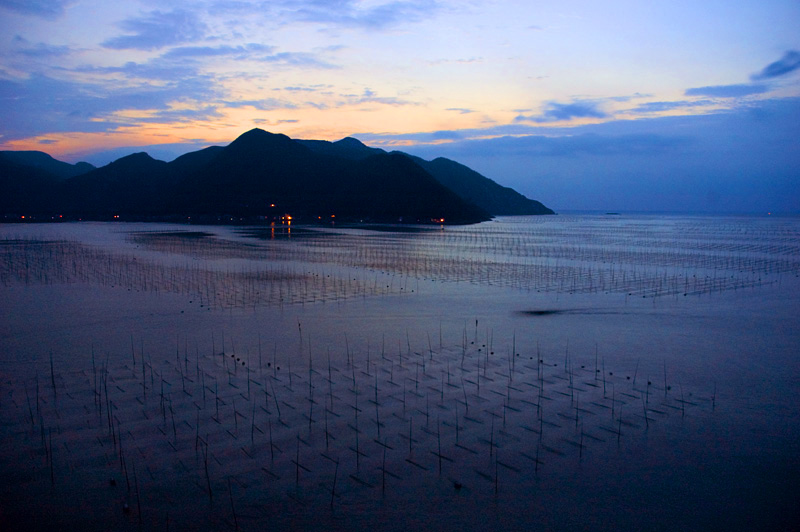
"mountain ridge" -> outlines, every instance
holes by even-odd
[[[83,162],[73,166],[59,161],[42,152],[0,152],[0,210],[8,219],[19,212],[64,214],[74,217],[103,219],[122,214],[127,218],[150,219],[200,217],[205,220],[273,221],[291,213],[296,220],[316,221],[333,219],[351,221],[425,223],[471,223],[485,221],[498,214],[553,214],[548,208],[461,165],[443,158],[427,161],[407,154],[371,148],[351,136],[337,141],[300,140],[255,128],[245,132],[225,147],[213,146],[183,155],[170,162],[158,161],[143,151],[128,155],[97,169]],[[472,191],[464,191],[465,182]]]

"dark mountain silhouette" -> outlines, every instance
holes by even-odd
[[[168,163],[154,159],[144,152],[140,152],[125,157],[85,174],[64,181],[61,187],[62,193],[61,206],[65,214],[87,217],[106,216],[123,213],[142,215],[160,215],[166,213],[166,203],[175,184]]]
[[[46,153],[35,151],[0,151],[0,213],[51,212],[56,208],[58,198],[56,192],[62,180],[91,171],[93,166],[87,163],[70,164],[54,159]]]
[[[386,151],[379,148],[371,148],[365,145],[360,141],[351,137],[346,137],[342,139],[334,142],[317,140],[308,140],[300,139],[296,141],[316,152],[339,157],[343,157],[352,160],[360,160],[375,155],[386,153]]]
[[[493,215],[531,215],[554,214],[554,212],[537,201],[529,199],[510,188],[502,186],[464,165],[445,158],[439,158],[429,161],[401,152],[393,152],[407,156],[428,172],[443,185],[456,193],[464,200],[480,207]],[[354,138],[349,137],[333,142],[313,140],[303,140],[297,141],[318,152],[354,160],[360,160],[385,151],[378,148],[370,148]]]
[[[24,166],[33,167],[50,174],[56,178],[63,179],[80,175],[95,169],[94,166],[86,162],[80,162],[76,164],[71,164],[56,160],[48,154],[40,151],[0,151],[0,161],[5,160],[17,165]]]
[[[0,210],[4,213],[59,213],[71,217],[106,219],[114,215],[139,219],[169,219],[190,217],[210,222],[224,218],[245,221],[272,220],[287,214],[298,220],[331,220],[424,223],[444,219],[446,223],[473,223],[489,219],[492,214],[512,214],[553,213],[541,205],[499,185],[464,166],[446,159],[427,161],[402,153],[370,148],[351,137],[336,142],[296,140],[254,128],[224,147],[211,147],[184,155],[169,163],[156,160],[145,153],[132,154],[100,168],[62,163],[40,152],[0,152]]]
[[[382,154],[355,161],[316,152],[284,135],[268,133],[258,128],[244,134],[219,152],[211,162],[182,180],[174,197],[173,210],[185,212],[192,208],[198,213],[228,212],[252,216],[271,212],[286,213],[312,219],[330,219],[331,215],[340,219],[394,221],[425,222],[441,218],[454,223],[486,220],[491,217],[485,211],[465,202],[430,176],[427,172],[403,158]]]
[[[408,155],[413,160],[437,179],[440,183],[454,191],[463,199],[478,205],[494,215],[533,215],[556,214],[551,210],[538,201],[530,199],[510,188],[502,186],[466,166],[446,158],[437,158],[432,161],[426,161],[420,158]]]

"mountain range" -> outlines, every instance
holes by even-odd
[[[143,152],[126,156],[98,169],[87,163],[68,164],[36,151],[0,151],[0,211],[8,221],[22,218],[109,219],[119,215],[124,219],[150,220],[191,219],[202,222],[275,220],[288,215],[299,221],[325,220],[424,223],[476,223],[498,215],[554,214],[549,208],[491,180],[461,164],[441,157],[430,162],[404,153],[371,148],[350,137],[338,141],[298,140],[254,128],[224,147],[214,146],[188,153],[170,162],[156,160]]]

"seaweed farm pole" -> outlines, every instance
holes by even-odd
[[[439,476],[441,476],[442,470],[442,464],[441,441],[441,437],[440,433],[441,425],[439,420],[437,417],[437,430],[438,458],[438,462]],[[384,455],[385,453],[385,447],[384,449]]]
[[[603,397],[606,398],[606,376],[604,359],[603,357],[602,363],[603,383]],[[634,383],[635,381],[635,375],[634,377]],[[638,364],[637,362],[637,366],[638,368]]]
[[[57,399],[57,394],[55,381],[54,374],[54,370],[53,353],[51,349],[49,359],[50,364],[51,382],[53,391],[54,399],[54,400]]]
[[[95,404],[99,406],[100,402],[98,395],[97,384],[97,373],[95,361],[95,357],[94,346],[92,342],[91,350],[92,362],[93,378],[94,392],[95,400]],[[38,410],[38,372],[37,374],[37,412]]]
[[[331,506],[331,510],[333,510],[334,506],[334,501],[336,494],[336,485],[338,474],[339,462],[338,458],[335,463],[336,464],[332,488],[331,493],[331,500],[330,504]]]
[[[378,438],[380,439],[380,424],[379,413],[378,390],[378,373],[376,370],[375,377],[375,407],[376,421]]]
[[[646,409],[645,401],[643,395],[645,395],[640,393],[640,397],[642,402],[643,411],[646,424],[646,427],[649,428],[649,422]]]
[[[595,379],[593,380],[597,381],[598,367],[598,346],[596,342],[595,357]]]
[[[52,447],[52,429],[48,429],[48,436],[47,455],[49,459],[49,466],[50,472],[51,486],[54,490],[55,485],[54,474],[53,454]]]
[[[131,343],[131,353],[133,365],[135,368],[136,364],[134,342],[133,334],[130,335]]]
[[[274,452],[273,435],[271,421],[271,419],[268,419],[268,424],[270,443],[270,449],[271,461],[274,465]]]
[[[456,440],[456,444],[458,447],[459,441],[459,418],[458,413],[457,402],[456,401],[455,410],[455,420]]]
[[[140,499],[140,495],[138,486],[138,482],[135,465],[135,461],[132,462],[132,467],[134,479],[135,490],[137,501],[137,508],[139,525],[141,529],[142,521],[141,506]]]
[[[383,449],[382,468],[381,466],[382,474],[382,496],[386,495],[385,494],[385,488],[386,484],[385,480],[386,466],[386,457],[387,443],[388,442],[384,441]]]

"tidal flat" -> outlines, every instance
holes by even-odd
[[[800,521],[800,219],[773,217],[586,216],[506,217],[467,227],[233,227],[119,223],[0,224],[0,524],[14,530],[259,530],[264,528],[318,530],[794,530]]]

